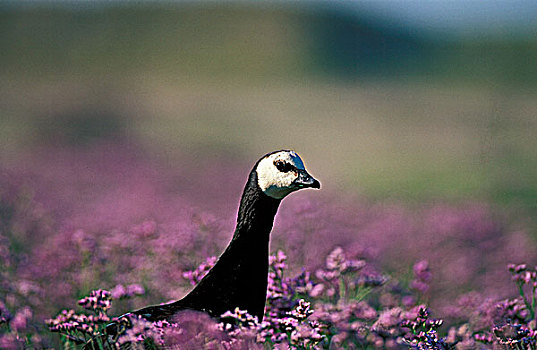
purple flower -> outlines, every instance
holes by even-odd
[[[337,247],[327,256],[326,261],[326,267],[330,270],[342,270],[343,268],[344,263],[346,260],[343,250],[341,247]]]
[[[202,278],[206,275],[215,264],[217,260],[216,256],[212,256],[207,258],[205,262],[199,265],[195,270],[183,272],[183,278],[188,279],[191,285],[195,285],[200,282]]]
[[[133,284],[129,285],[125,288],[122,284],[118,284],[110,291],[112,299],[119,300],[117,299],[128,298],[138,295],[142,295],[145,293],[145,289],[141,285],[137,284]]]
[[[88,297],[83,298],[78,301],[78,304],[85,308],[89,310],[94,310],[103,311],[108,310],[111,306],[111,292],[104,290],[100,289],[92,291]]]
[[[304,299],[300,299],[298,304],[289,314],[296,319],[300,321],[302,321],[309,317],[313,312],[314,311],[310,309],[310,303],[305,301]]]
[[[431,281],[432,275],[429,268],[429,264],[427,260],[421,260],[414,265],[413,270],[416,279],[418,279],[426,283]]]
[[[429,290],[429,286],[427,283],[417,280],[413,280],[411,283],[411,288],[421,293],[425,293]]]
[[[144,287],[139,284],[131,284],[127,286],[127,290],[126,294],[129,296],[141,295],[145,294],[145,291]]]
[[[127,294],[127,289],[121,284],[119,284],[115,286],[110,292],[113,299],[117,300],[123,297]]]
[[[10,325],[15,331],[20,333],[21,332],[25,331],[27,327],[29,322],[33,315],[32,310],[28,307],[24,307],[24,308],[18,311],[13,318],[10,323]]]

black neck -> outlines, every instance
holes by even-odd
[[[246,311],[262,320],[266,296],[268,267],[269,240],[274,218],[281,200],[275,199],[264,194],[257,185],[257,176],[255,170],[253,170],[246,185],[241,199],[237,221],[237,225],[232,240],[213,268],[195,288],[192,292],[181,301],[184,306],[205,311],[216,318],[231,308],[231,312],[236,307]]]
[[[257,177],[254,172],[253,179],[249,180],[244,190],[241,200],[237,219],[237,223],[233,239],[234,240],[247,235],[257,239],[262,238],[267,241],[273,225],[273,221],[278,208],[281,201],[265,195],[256,185]]]

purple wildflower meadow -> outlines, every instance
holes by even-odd
[[[483,203],[435,204],[412,208],[394,203],[368,204],[330,195],[314,200],[303,194],[286,199],[278,215],[272,235],[269,282],[264,320],[258,320],[240,310],[229,310],[218,322],[201,313],[186,312],[172,322],[151,323],[139,318],[130,320],[129,330],[116,343],[139,343],[154,347],[236,349],[275,348],[288,349],[353,348],[486,349],[500,348],[535,349],[537,271],[529,264],[537,262],[537,252],[529,234],[518,225],[511,224],[498,210]],[[231,237],[245,171],[251,165],[223,160],[202,164],[185,156],[171,164],[165,159],[154,160],[132,145],[103,144],[84,149],[45,149],[0,168],[0,348],[46,348],[80,344],[100,332],[113,317],[139,307],[180,298],[208,271]],[[219,186],[222,176],[230,180],[226,186]],[[186,168],[180,164],[197,164]]]

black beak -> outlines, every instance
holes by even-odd
[[[298,169],[298,175],[297,179],[292,183],[299,188],[315,188],[320,189],[320,183],[319,181],[315,179],[303,169]]]

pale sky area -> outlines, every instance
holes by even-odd
[[[489,33],[495,35],[499,34],[512,35],[537,35],[537,0],[451,0],[447,1],[433,0],[370,0],[368,1],[346,1],[346,5],[351,5],[368,11],[379,16],[385,17],[395,22],[432,30],[449,32],[456,35],[485,35]]]

